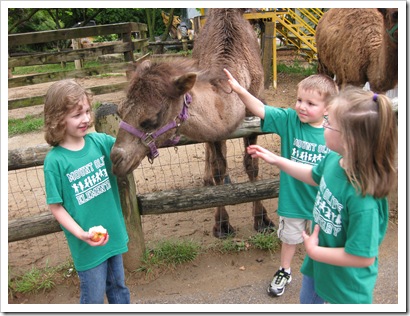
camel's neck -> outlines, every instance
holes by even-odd
[[[383,37],[384,57],[382,53],[380,57],[379,56],[379,60],[386,73],[386,79],[391,81],[394,80],[397,84],[398,61],[398,43],[395,43],[389,35],[385,29],[384,31],[385,33]]]
[[[214,141],[224,139],[236,129],[242,121],[245,115],[245,107],[236,94],[228,94],[224,92],[216,93],[215,88],[210,85],[206,85],[194,88],[191,92],[192,101],[188,109],[189,116],[187,120],[182,124],[180,129],[181,133],[194,140],[199,141]]]
[[[376,55],[374,60],[378,61],[372,65],[369,71],[374,75],[370,75],[369,78],[372,78],[370,83],[371,89],[377,92],[383,92],[394,88],[397,83],[398,77],[397,73],[398,71],[398,58],[397,43],[394,43],[384,28],[383,29],[383,36],[380,45],[379,49],[375,49],[374,52]]]

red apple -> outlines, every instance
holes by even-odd
[[[96,226],[92,227],[89,229],[89,233],[92,233],[93,235],[91,239],[93,242],[97,242],[101,240],[102,238],[106,238],[107,234],[107,231],[103,226],[99,225],[101,226]]]

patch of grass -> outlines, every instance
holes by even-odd
[[[74,62],[67,62],[65,67],[63,67],[59,64],[50,64],[30,66],[17,67],[13,70],[12,74],[15,75],[24,75],[36,73],[43,73],[63,71],[75,70],[75,66]],[[97,61],[85,61],[84,64],[84,68],[96,67],[101,65],[101,63]]]
[[[300,74],[301,74],[305,76],[309,76],[317,73],[317,65],[316,63],[312,63],[305,67],[298,61],[296,59],[291,66],[282,63],[278,63],[277,65],[277,69],[278,73]]]
[[[246,251],[252,248],[272,251],[274,252],[278,250],[280,246],[280,241],[275,232],[269,233],[258,233],[246,239],[228,238],[218,242],[211,248],[222,253],[233,253],[237,252]]]
[[[157,244],[155,248],[150,250],[146,250],[141,261],[142,263],[141,267],[136,270],[139,272],[152,273],[155,269],[169,268],[173,268],[177,265],[187,262],[193,261],[197,256],[200,252],[201,248],[199,244],[193,241],[181,240],[183,241],[164,241]]]
[[[222,241],[219,248],[217,249],[222,253],[226,253],[239,252],[244,251],[249,249],[250,245],[247,241],[234,238],[229,238]]]
[[[278,250],[280,247],[280,240],[277,236],[276,230],[275,232],[267,233],[259,233],[249,238],[249,243],[257,249],[274,251]]]
[[[39,116],[27,115],[25,118],[21,119],[17,119],[9,118],[8,121],[8,130],[9,136],[14,136],[14,135],[27,133],[41,130],[43,128],[44,124],[44,118]]]
[[[9,274],[8,287],[9,295],[14,295],[14,293],[36,293],[40,291],[44,292],[49,290],[55,287],[56,281],[60,278],[67,278],[71,276],[76,273],[73,263],[70,258],[70,260],[58,266],[54,267],[49,267],[47,263],[44,269],[39,269],[34,267],[28,272],[21,276],[13,276],[9,268]]]

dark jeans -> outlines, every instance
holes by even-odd
[[[303,304],[323,304],[325,303],[323,299],[316,294],[314,287],[314,279],[308,276],[304,275],[303,274],[302,284],[300,294],[300,303]]]
[[[85,271],[78,272],[80,280],[80,289],[81,291],[80,304],[103,304],[105,293],[107,296],[108,302],[111,304],[130,304],[130,293],[128,288],[125,284],[124,269],[123,264],[122,255],[117,255],[108,259],[96,267]]]

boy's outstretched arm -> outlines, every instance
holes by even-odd
[[[228,78],[228,82],[234,92],[236,92],[249,111],[253,113],[254,115],[260,117],[258,118],[264,119],[265,115],[265,105],[258,99],[248,92],[245,88],[240,85],[237,81],[227,69],[223,69]]]
[[[317,183],[313,180],[312,175],[312,166],[307,164],[299,163],[277,155],[262,147],[258,145],[251,145],[247,147],[247,153],[253,158],[261,158],[270,164],[275,165],[280,169],[288,174],[293,177],[301,181],[313,186],[317,186]]]

